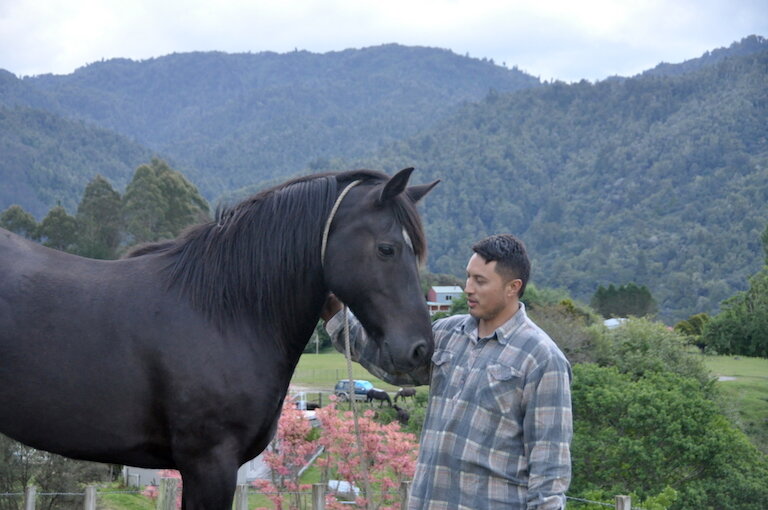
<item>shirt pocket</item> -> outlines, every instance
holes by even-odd
[[[522,395],[524,382],[523,373],[517,369],[513,367],[501,364],[492,364],[487,367],[485,380],[486,386],[481,393],[482,395],[481,401],[483,406],[489,409],[497,411],[504,415],[508,415],[512,411],[514,406],[519,405]]]

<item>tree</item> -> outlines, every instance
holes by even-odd
[[[747,291],[738,293],[723,303],[721,312],[714,317],[706,324],[701,338],[707,348],[723,354],[738,354],[748,356],[768,357],[768,225],[762,234],[761,239],[766,258],[764,268],[749,279],[749,287]]]
[[[59,250],[71,252],[74,248],[77,241],[77,222],[75,218],[68,214],[62,206],[59,205],[51,209],[41,223],[38,231],[44,245]]]
[[[645,319],[631,318],[619,327],[611,330],[603,329],[602,335],[595,339],[597,363],[603,366],[612,366],[636,379],[656,373],[673,373],[699,381],[700,387],[707,392],[711,391],[712,379],[701,358],[688,352],[686,338],[662,324]]]
[[[706,324],[709,320],[709,315],[705,313],[700,313],[692,316],[685,320],[679,322],[674,326],[674,330],[679,333],[686,336],[691,344],[698,347],[703,351],[705,348],[705,344],[701,338],[703,334]]]
[[[10,231],[29,239],[37,239],[37,233],[38,225],[33,216],[18,205],[12,205],[0,215],[0,227],[4,228]]]
[[[130,244],[156,241],[177,236],[185,227],[208,218],[209,208],[206,201],[201,197],[196,188],[192,185],[178,172],[170,168],[164,161],[153,159],[151,163],[139,166],[126,190],[123,200],[123,215]]]
[[[623,374],[615,367],[601,367],[590,364],[574,365],[573,401],[574,417],[574,437],[572,447],[574,477],[569,494],[577,495],[602,491],[606,495],[633,493],[641,497],[653,496],[670,487],[680,494],[671,508],[675,510],[709,508],[751,509],[768,507],[768,461],[719,411],[717,404],[706,396],[696,380],[671,373],[654,373],[635,379],[629,374]]]
[[[374,411],[368,410],[358,420],[359,429],[364,452],[364,459],[360,454],[356,446],[352,413],[348,411],[340,413],[333,404],[316,411],[317,416],[321,423],[324,433],[320,438],[320,443],[325,447],[326,456],[318,461],[324,469],[324,480],[327,480],[330,473],[335,472],[339,479],[348,481],[358,487],[366,486],[362,481],[366,470],[375,494],[364,494],[355,498],[359,506],[365,498],[378,500],[378,506],[364,505],[368,508],[392,508],[399,499],[398,490],[401,482],[412,479],[415,471],[418,444],[415,435],[401,431],[398,423],[394,422],[384,425],[378,423],[373,419]],[[343,506],[333,506],[332,508],[347,508]],[[362,463],[367,460],[367,466]]]
[[[270,468],[270,480],[260,480],[253,484],[264,492],[268,493],[276,508],[281,509],[286,502],[289,508],[299,508],[300,502],[299,491],[310,488],[300,483],[300,473],[319,446],[312,436],[312,426],[304,416],[303,411],[297,409],[292,398],[287,397],[284,402],[283,409],[279,419],[277,432],[275,437],[268,447],[264,454],[264,461]]]
[[[121,197],[112,187],[108,181],[98,174],[87,186],[85,190],[77,211],[76,217],[78,229],[77,254],[88,257],[102,259],[111,259],[115,258],[120,239],[121,225]]]
[[[322,321],[318,321],[313,334],[310,340],[304,348],[303,353],[313,353],[327,350],[332,347],[332,342],[326,330]]]
[[[580,306],[569,299],[565,299],[556,304],[527,305],[529,314],[536,324],[548,334],[563,352],[571,363],[577,363],[595,361],[595,342],[598,334],[596,329],[591,326],[596,322],[597,318],[594,313]]]
[[[324,455],[316,461],[323,471],[322,479],[326,483],[331,477],[348,482],[358,488],[362,486],[364,461],[357,448],[351,411],[341,412],[332,404],[316,411],[316,415],[322,426],[320,436],[316,441],[307,421],[288,399],[279,420],[277,436],[265,458],[273,472],[272,481],[261,481],[254,484],[261,490],[269,493],[276,509],[298,508],[298,502],[287,498],[291,496],[280,491],[295,492],[301,488],[298,477],[299,469],[304,466],[309,456],[321,445],[324,449]],[[374,413],[369,409],[358,421],[367,469],[375,494],[360,494],[353,496],[359,507],[389,509],[394,507],[399,498],[398,490],[400,483],[413,477],[418,446],[415,435],[401,431],[398,423],[380,424],[373,419]],[[328,508],[339,509],[348,508],[338,502],[339,494],[334,493],[327,495]]]
[[[768,225],[766,225],[766,227],[764,231],[761,236],[761,240],[765,257],[765,265],[768,266]]]
[[[83,483],[111,481],[110,465],[108,465],[74,460],[37,450],[17,442],[0,434],[0,493],[22,493],[28,486],[35,485],[40,493],[64,493],[81,492]],[[40,497],[36,508],[51,509],[82,509],[82,498],[74,498],[61,495]],[[0,497],[0,510],[18,510],[24,507],[22,498]]]
[[[654,314],[657,310],[656,303],[647,287],[639,286],[634,283],[628,283],[617,288],[611,283],[606,289],[601,285],[594,294],[590,303],[593,308],[605,318],[618,317],[644,317]]]
[[[768,357],[768,269],[764,269],[749,279],[749,287],[747,291],[738,293],[723,303],[723,310],[715,316],[706,324],[702,338],[706,348],[722,354],[736,354],[748,356]]]

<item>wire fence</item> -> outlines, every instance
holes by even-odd
[[[87,486],[83,492],[37,492],[36,487],[29,487],[23,492],[10,492],[0,493],[0,508],[31,510],[44,509],[57,510],[72,509],[97,510],[99,498],[114,494],[142,494],[142,490],[100,490],[95,486]],[[264,492],[248,485],[238,485],[233,506],[234,510],[247,510],[257,507],[272,507],[271,500],[279,496],[285,503],[284,508],[299,510],[326,510],[326,495],[335,494],[338,503],[353,508],[366,508],[355,502],[353,494],[329,490],[326,484],[313,484],[311,491]],[[630,496],[616,496],[614,503],[609,503],[568,496],[568,507],[579,510],[589,510],[601,508],[613,508],[617,510],[644,510],[640,507],[632,506]],[[170,478],[162,478],[156,500],[156,510],[176,510],[179,502],[179,492],[178,479]],[[407,501],[411,482],[403,482],[399,491],[375,492],[370,495],[377,500],[399,501],[400,509],[407,510]],[[9,501],[10,498],[16,498],[15,502]],[[262,497],[257,502],[253,499]]]

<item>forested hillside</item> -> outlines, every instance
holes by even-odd
[[[44,75],[22,80],[55,104],[56,111],[132,137],[172,161],[187,174],[210,200],[229,190],[279,176],[293,174],[322,158],[355,156],[413,134],[455,111],[462,102],[479,100],[491,89],[510,91],[540,85],[538,80],[521,72],[497,66],[491,62],[459,56],[447,50],[391,45],[323,54],[298,51],[291,53],[226,54],[217,52],[177,54],[139,62],[123,59],[94,63],[65,76]]]
[[[23,107],[6,108],[0,105],[0,211],[13,204],[20,204],[36,217],[42,218],[51,207],[59,203],[70,211],[74,211],[86,185],[97,173],[109,179],[115,186],[124,187],[137,166],[150,160],[152,155],[150,151],[125,137],[110,131],[86,125],[80,121],[69,120],[49,112]]]
[[[768,219],[768,50],[759,53],[723,59],[717,64],[677,76],[643,76],[631,79],[567,85],[559,83],[511,94],[492,93],[481,103],[467,106],[461,113],[431,131],[382,151],[376,165],[389,168],[415,164],[420,179],[442,178],[443,182],[424,205],[431,253],[430,270],[461,275],[471,243],[490,232],[509,231],[523,236],[534,255],[534,282],[544,286],[565,288],[587,302],[599,285],[633,282],[648,286],[659,305],[662,319],[679,320],[697,312],[716,310],[721,301],[747,285],[747,278],[761,267],[760,235]]]
[[[650,288],[662,318],[671,322],[699,312],[713,312],[761,267],[760,235],[768,220],[768,41],[754,36],[681,64],[663,64],[637,77],[571,84],[548,83],[488,61],[459,56],[447,50],[390,45],[318,55],[306,52],[242,54],[206,53],[176,54],[140,62],[118,59],[88,65],[69,75],[19,78],[0,70],[0,211],[17,202],[40,218],[59,201],[72,212],[86,185],[100,172],[121,192],[134,169],[157,155],[187,176],[210,202],[239,188],[277,181],[301,172],[367,167],[391,172],[406,166],[417,166],[416,179],[443,181],[423,206],[430,244],[429,271],[462,276],[470,244],[489,232],[516,232],[528,242],[535,262],[534,281],[541,286],[566,288],[576,297],[587,302],[600,285],[636,283]]]

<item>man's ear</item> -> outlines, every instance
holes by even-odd
[[[507,292],[510,297],[514,296],[515,297],[519,297],[520,290],[522,287],[522,283],[523,283],[521,279],[511,279],[507,284]]]

